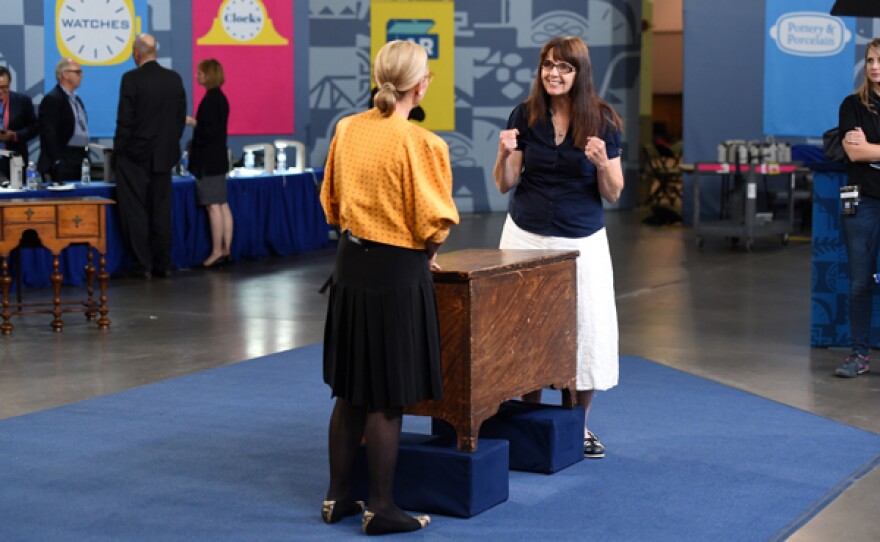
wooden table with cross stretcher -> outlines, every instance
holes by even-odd
[[[11,334],[13,326],[10,320],[12,316],[34,313],[48,313],[53,315],[51,326],[56,331],[63,331],[64,322],[61,317],[64,312],[84,312],[88,320],[95,321],[100,329],[107,329],[109,325],[106,290],[109,274],[106,270],[106,206],[116,203],[112,200],[98,197],[72,197],[68,198],[23,198],[0,200],[0,287],[2,293],[2,318],[0,333],[7,335]],[[44,246],[53,255],[53,270],[50,278],[54,295],[51,303],[10,303],[9,296],[12,279],[9,273],[8,259],[11,252],[18,247],[35,247]],[[59,256],[62,249],[74,244],[86,244],[90,246],[85,270],[87,287],[85,300],[62,302],[60,297],[63,277],[59,269]],[[93,287],[97,277],[100,292],[96,299]],[[98,255],[98,268],[93,263],[93,249]]]

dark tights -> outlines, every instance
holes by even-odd
[[[344,503],[353,500],[351,483],[354,459],[362,437],[366,438],[368,469],[370,483],[368,509],[380,516],[392,519],[403,519],[406,515],[394,502],[393,485],[400,438],[402,419],[402,408],[393,408],[370,411],[365,408],[354,406],[344,399],[338,397],[329,424],[329,446],[330,482],[326,499]]]

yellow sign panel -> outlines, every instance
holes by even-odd
[[[421,104],[425,112],[425,120],[421,123],[425,128],[435,131],[455,131],[454,36],[454,2],[447,0],[372,0],[371,5],[371,59],[375,58],[378,51],[386,42],[398,39],[412,41],[424,46],[429,58],[429,70],[436,74]]]

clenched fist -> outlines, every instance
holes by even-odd
[[[585,149],[585,155],[597,168],[603,166],[607,161],[606,147],[605,142],[603,139],[596,137],[589,137]]]
[[[519,134],[518,129],[514,128],[507,130],[502,130],[499,135],[499,153],[509,154],[512,151],[516,150],[517,146],[517,138]]]

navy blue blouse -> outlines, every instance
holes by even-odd
[[[532,128],[528,127],[525,106],[521,103],[513,110],[508,121],[508,129],[518,128],[517,150],[523,151],[523,171],[509,201],[509,214],[516,224],[524,230],[541,235],[575,238],[587,237],[604,227],[604,213],[598,186],[597,169],[584,154],[584,147],[575,147],[570,128],[560,146],[555,144],[554,129],[549,115]],[[610,160],[621,155],[619,130],[609,121],[603,138],[606,144],[606,154]]]

